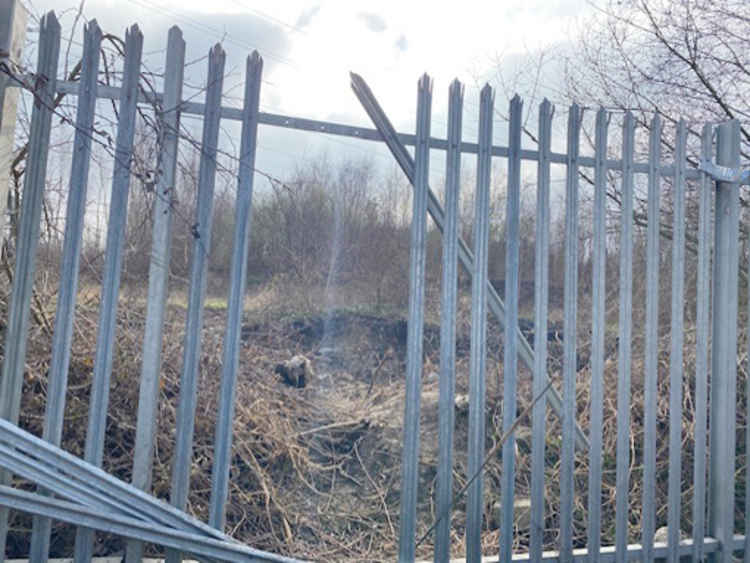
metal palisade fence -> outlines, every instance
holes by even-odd
[[[417,132],[414,138],[397,134],[363,78],[352,74],[352,87],[414,188],[410,277],[410,321],[402,478],[400,561],[414,560],[416,547],[434,532],[434,560],[449,561],[453,505],[466,493],[465,545],[467,561],[482,561],[482,531],[491,517],[483,490],[483,469],[493,456],[502,460],[499,512],[499,560],[601,561],[705,559],[731,561],[734,551],[745,551],[745,536],[735,533],[735,441],[737,412],[737,382],[740,186],[748,176],[740,171],[739,124],[735,121],[702,128],[699,168],[687,164],[687,123],[679,121],[672,141],[674,161],[661,163],[661,146],[665,138],[659,115],[649,122],[648,162],[634,160],[636,121],[631,111],[622,116],[621,159],[608,158],[608,130],[611,114],[601,108],[595,116],[594,156],[580,156],[582,109],[574,103],[568,113],[566,153],[551,152],[552,105],[546,100],[539,108],[538,150],[521,149],[521,100],[516,96],[509,104],[508,146],[492,145],[494,92],[487,86],[480,93],[478,143],[461,142],[462,85],[454,81],[449,91],[448,140],[428,139],[432,81],[426,76],[419,80]],[[428,211],[443,234],[439,448],[434,519],[424,535],[415,537],[417,509],[421,346],[424,294],[424,258],[425,225],[420,219],[426,197]],[[471,359],[469,386],[468,474],[465,486],[456,493],[452,481],[455,375],[455,272],[459,260],[473,280],[471,306]],[[616,452],[603,452],[603,418],[607,293],[606,280],[608,192],[611,171],[619,175],[619,262],[617,342]],[[565,166],[563,342],[562,372],[552,374],[563,390],[559,399],[549,382],[548,341],[550,232],[550,170],[552,163]],[[534,333],[533,350],[519,329],[519,220],[522,159],[537,162]],[[659,272],[661,251],[671,254],[671,296],[668,362],[668,462],[666,507],[657,506],[657,400],[659,396]],[[581,405],[578,357],[582,351],[576,336],[580,332],[578,307],[582,176],[592,182],[591,290],[589,400]],[[487,279],[487,250],[492,156],[506,160],[505,255],[505,300],[501,300]],[[503,433],[491,450],[486,451],[486,357],[488,352],[486,327],[488,303],[506,329],[503,344]],[[643,180],[647,193],[645,324],[640,327],[644,345],[642,370],[633,369],[633,327],[634,197],[636,181]],[[516,487],[514,431],[528,416],[531,420],[530,515],[524,553],[513,553],[516,537],[514,492]],[[477,154],[473,253],[456,233],[457,188],[461,153]],[[689,184],[697,191],[698,218],[696,287],[691,301],[686,293],[686,191]],[[445,211],[424,178],[429,159],[425,144],[446,152]],[[691,481],[685,482],[682,461],[684,442],[683,388],[691,376],[693,464]],[[615,522],[602,522],[602,486],[605,455],[615,463]],[[685,303],[695,303],[695,366],[684,366]],[[550,462],[546,455],[548,405],[561,419],[560,458]],[[533,397],[525,412],[518,409],[519,356],[533,377]],[[643,388],[642,437],[633,434],[631,389],[636,381]],[[580,496],[586,497],[586,543],[574,545],[574,515]],[[670,237],[661,238],[660,201],[668,196],[673,207]],[[633,530],[630,481],[640,479],[640,530]],[[691,502],[692,532],[685,540],[681,520],[684,502]],[[574,481],[576,458],[588,462],[586,485]],[[615,527],[615,545],[602,545],[602,524]],[[581,410],[588,410],[589,432],[584,436],[577,422]],[[557,551],[542,551],[550,530],[557,536]],[[636,469],[631,454],[634,441],[641,441],[642,457]],[[655,522],[666,513],[666,539],[656,534]],[[559,511],[548,520],[545,508],[554,493]],[[555,464],[556,483],[544,479],[549,462]],[[413,159],[405,144],[417,145]]]
[[[568,111],[566,152],[552,152],[554,107],[546,100],[539,108],[535,150],[522,148],[523,101],[517,96],[510,101],[507,147],[493,144],[494,92],[488,85],[480,93],[477,143],[462,140],[464,89],[458,81],[450,85],[447,140],[431,137],[432,80],[426,75],[419,79],[416,134],[398,134],[362,77],[351,75],[352,89],[376,128],[370,129],[261,112],[259,106],[263,61],[256,52],[247,58],[243,108],[222,106],[225,53],[218,44],[209,52],[205,102],[182,100],[185,45],[179,28],[169,30],[163,93],[149,93],[140,86],[143,37],[136,25],[126,32],[123,81],[118,88],[97,83],[102,33],[94,20],[85,26],[80,81],[56,80],[61,30],[53,12],[41,19],[37,69],[32,76],[14,76],[17,85],[30,91],[34,99],[0,387],[0,553],[4,553],[9,508],[34,514],[31,560],[47,561],[52,519],[78,525],[74,560],[89,562],[96,530],[127,537],[126,561],[141,561],[144,541],[168,547],[167,561],[179,562],[184,554],[226,561],[289,561],[239,544],[224,535],[234,412],[258,128],[262,125],[320,132],[385,143],[413,186],[405,401],[398,559],[413,562],[419,543],[432,542],[436,562],[450,560],[452,520],[457,501],[465,502],[464,540],[467,561],[480,562],[489,515],[484,470],[489,460],[501,458],[496,552],[501,560],[602,561],[656,558],[731,561],[733,552],[746,550],[747,508],[737,529],[735,481],[739,296],[740,132],[737,121],[703,128],[699,168],[688,164],[686,123],[676,125],[671,163],[662,163],[663,130],[659,115],[649,122],[648,161],[635,161],[636,120],[630,112],[623,115],[619,159],[608,158],[610,113],[601,108],[596,114],[592,156],[581,155],[583,109],[574,104]],[[113,352],[136,115],[139,105],[154,107],[161,134],[139,398],[131,485],[101,471]],[[213,464],[209,523],[205,524],[185,514],[188,497],[219,130],[222,119],[242,122],[234,239]],[[119,100],[110,213],[85,455],[80,460],[60,448],[97,98]],[[36,437],[18,428],[31,299],[55,97],[61,93],[77,96],[73,158],[68,190],[61,277],[54,326],[43,437]],[[149,496],[158,400],[180,118],[184,113],[203,116],[195,224],[170,504]],[[419,522],[420,415],[425,307],[425,264],[428,214],[443,235],[439,391],[439,442],[433,520]],[[454,481],[457,285],[459,262],[472,279],[467,476],[459,489]],[[564,167],[563,332],[561,369],[550,370],[548,342],[552,166]],[[522,185],[536,190],[533,343],[518,329]],[[487,449],[487,355],[500,353],[488,344],[488,311],[504,326],[502,435]],[[617,329],[616,452],[603,452],[608,294],[619,295]],[[645,324],[633,326],[634,190],[647,187]],[[659,351],[660,252],[671,254],[668,386],[668,421],[659,425]],[[582,177],[591,181],[591,316],[581,316],[579,302]],[[505,256],[489,256],[490,204],[495,159],[506,163]],[[464,154],[477,155],[473,242],[471,247],[458,236],[461,162]],[[607,199],[614,172],[619,190],[619,287],[607,287]],[[697,190],[698,222],[695,300],[688,299],[686,284],[686,198],[688,185]],[[683,481],[683,381],[694,374],[691,399],[694,405],[692,482]],[[444,202],[429,187],[429,158],[432,150],[446,151]],[[667,507],[657,506],[657,440],[668,441]],[[579,332],[591,330],[586,404],[579,399]],[[521,533],[515,523],[518,479],[530,482],[530,525]],[[685,302],[695,302],[695,365],[685,369]],[[614,522],[602,522],[602,481],[614,470]],[[521,424],[530,425],[530,465],[517,463],[515,434]],[[504,259],[506,279],[503,299],[488,280],[488,261]],[[673,212],[669,238],[661,237],[660,204],[668,193]],[[559,458],[546,455],[553,417],[559,421]],[[640,530],[633,530],[631,484],[639,479]],[[576,510],[586,505],[584,544],[575,540]],[[642,419],[633,420],[633,385],[643,388]],[[681,516],[692,502],[691,539],[681,539]],[[644,341],[642,369],[634,369],[633,341],[638,334]],[[10,486],[14,473],[39,487],[36,492]],[[656,524],[666,513],[667,541],[655,541]],[[583,458],[589,468],[585,484],[576,479],[575,463]],[[531,400],[519,401],[525,373],[531,376]],[[602,545],[602,528],[614,524],[614,545]],[[630,452],[636,438],[643,450],[637,471]],[[524,161],[537,163],[534,183],[522,171]],[[543,551],[551,531],[555,535],[556,551]],[[744,470],[745,488],[750,489],[750,472]],[[643,424],[639,438],[633,434],[634,424]],[[524,550],[513,549],[522,533]],[[549,514],[552,494],[558,511]],[[547,477],[554,463],[555,483]]]

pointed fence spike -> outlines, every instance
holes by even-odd
[[[505,331],[503,361],[503,433],[511,432],[516,417],[517,403],[518,357],[518,339],[517,330],[519,318],[520,207],[521,163],[522,100],[517,94],[510,102],[508,148],[509,146],[506,210],[505,296],[506,312],[506,325],[512,329]],[[502,452],[500,542],[500,560],[510,561],[512,557],[514,517],[515,461],[515,438],[512,432],[509,438],[503,445]]]
[[[453,459],[453,441],[455,417],[456,309],[457,305],[458,251],[458,209],[460,185],[463,86],[457,79],[451,83],[449,96],[448,149],[446,157],[445,208],[445,227],[443,235],[443,262],[441,304],[439,406],[438,438],[439,450],[436,494],[437,520],[435,531],[434,560],[438,563],[447,563],[450,559],[452,501],[453,497],[452,477]]]
[[[626,559],[628,532],[630,474],[630,425],[632,350],[633,244],[633,205],[634,175],[633,170],[635,121],[631,111],[625,113],[623,122],[620,236],[620,270],[618,332],[618,363],[616,453],[616,538],[616,562],[623,563]]]
[[[605,345],[606,305],[606,216],[607,164],[607,131],[609,123],[609,113],[601,106],[596,115],[593,219],[592,296],[590,404],[588,499],[588,544],[591,548],[589,560],[593,563],[599,562],[599,551],[601,543],[601,506],[603,439],[603,414]]]
[[[488,251],[491,166],[491,155],[494,95],[491,87],[487,85],[481,90],[479,125],[479,152],[477,158],[477,174],[474,219],[474,258],[472,278],[471,346],[469,384],[468,474],[476,478],[467,490],[466,547],[467,561],[479,561],[481,557],[481,534],[484,511],[483,482],[483,461],[485,454],[485,430],[487,327],[488,278]]]
[[[36,257],[40,235],[41,212],[43,207],[53,110],[60,45],[60,26],[54,12],[50,10],[42,19],[40,25],[36,72],[48,78],[39,82],[32,108],[28,145],[29,155],[23,178],[23,194],[17,228],[14,272],[5,328],[2,370],[0,381],[0,418],[16,423],[19,419],[26,359],[29,319],[36,263]],[[0,555],[4,554],[8,525],[8,509],[0,506]],[[0,473],[0,484],[10,484],[12,475],[3,469]]]

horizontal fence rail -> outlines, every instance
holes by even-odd
[[[260,111],[258,118],[258,124],[270,126],[379,142],[383,140],[380,132],[376,129],[348,125],[334,122],[290,116]],[[205,111],[204,103],[185,101],[180,106],[180,110],[183,115],[203,116]],[[234,121],[242,121],[242,109],[230,106],[221,106],[221,118]],[[96,96],[102,99],[119,99],[119,87],[100,85]],[[62,94],[77,95],[77,82],[59,80],[57,84],[57,92]],[[162,95],[140,92],[139,102],[151,106],[161,104]],[[479,150],[478,143],[462,141],[460,145],[461,152],[465,154],[477,154]],[[406,146],[414,146],[416,142],[416,135],[407,133],[397,133],[397,139]],[[519,152],[521,160],[537,161],[540,153],[536,150],[522,149]],[[429,143],[431,149],[448,150],[448,140],[431,137]],[[500,145],[493,145],[491,151],[493,157],[509,157],[509,147]],[[565,164],[568,158],[565,153],[549,152],[550,163]],[[17,81],[8,85],[29,88],[33,81],[32,76],[21,76]],[[650,164],[643,162],[633,162],[633,171],[639,173],[648,173]],[[594,157],[580,156],[578,160],[580,166],[593,168],[595,164]],[[608,170],[622,170],[622,161],[618,159],[607,159]],[[669,177],[674,176],[674,165],[665,165],[659,169],[662,176]],[[686,170],[686,179],[698,179],[701,173],[695,167]],[[750,179],[743,178],[743,182],[750,183]]]
[[[488,85],[480,91],[477,142],[463,140],[464,87],[458,80],[450,84],[447,140],[431,137],[433,82],[426,74],[418,81],[415,134],[398,133],[362,76],[351,74],[351,85],[374,129],[260,112],[263,60],[257,52],[247,58],[243,107],[222,106],[225,52],[216,44],[207,57],[206,103],[181,100],[186,47],[178,27],[169,30],[163,93],[148,93],[141,85],[143,36],[136,25],[126,32],[121,86],[102,85],[97,80],[102,33],[94,20],[85,26],[81,81],[56,80],[61,28],[52,12],[41,20],[37,72],[14,77],[34,98],[0,386],[0,559],[4,557],[9,508],[34,515],[31,559],[43,563],[48,559],[52,519],[76,525],[75,563],[90,562],[96,532],[109,532],[127,539],[126,562],[140,561],[146,541],[167,547],[167,562],[178,563],[187,554],[225,561],[293,561],[242,545],[224,535],[232,474],[234,421],[249,243],[252,236],[253,188],[258,136],[263,125],[384,142],[412,185],[409,278],[397,557],[407,563],[428,552],[439,562],[449,562],[460,542],[468,562],[492,561],[612,561],[703,558],[729,563],[735,551],[745,551],[750,520],[750,470],[734,467],[750,446],[750,430],[738,428],[738,347],[740,314],[740,184],[749,181],[741,169],[739,122],[704,126],[699,144],[689,137],[685,121],[666,133],[659,115],[641,127],[631,113],[596,112],[592,147],[586,146],[584,109],[574,103],[568,110],[565,153],[552,152],[554,107],[546,99],[538,108],[537,150],[523,149],[524,102],[516,95],[509,104],[508,146],[494,144],[495,91]],[[127,484],[101,470],[117,331],[118,308],[137,113],[152,110],[158,132],[158,165],[131,483]],[[119,100],[111,198],[85,452],[82,460],[60,449],[72,344],[87,184],[98,99]],[[32,292],[55,95],[77,96],[74,145],[43,435],[38,438],[18,428]],[[189,516],[196,411],[202,364],[202,338],[221,120],[242,121],[230,278],[213,451],[208,524]],[[151,495],[165,319],[181,116],[200,115],[203,119],[180,381],[169,505]],[[422,445],[428,215],[442,234],[437,467],[425,467]],[[459,263],[471,279],[469,366],[460,374],[455,357],[460,304]],[[460,183],[463,154],[476,155],[471,248],[460,235]],[[521,268],[524,258],[534,262],[533,336],[522,330]],[[443,200],[431,188],[430,151],[447,151]],[[522,256],[522,203],[533,194],[533,252]],[[550,301],[550,270],[554,261],[565,279],[561,304]],[[456,403],[458,382],[468,390],[468,414],[459,434]],[[553,164],[566,175],[558,210],[550,187]],[[503,299],[488,278],[489,264],[504,263]],[[504,254],[492,253],[489,233],[503,220]],[[490,340],[488,311],[504,328],[501,346]],[[559,248],[552,249],[550,227],[555,219],[563,220]],[[497,397],[489,392],[490,360],[497,360]],[[548,331],[553,315],[563,324],[553,343]],[[686,251],[688,234],[695,240],[695,266]],[[13,486],[13,474],[38,489]],[[495,185],[505,187],[501,206]],[[609,122],[621,118],[620,134]],[[698,169],[687,158],[697,151]]]

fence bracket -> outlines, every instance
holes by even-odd
[[[699,170],[708,174],[715,181],[750,185],[750,169],[744,171],[739,168],[728,167],[719,165],[710,160],[702,160],[698,166]]]

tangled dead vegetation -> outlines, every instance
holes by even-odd
[[[226,532],[254,547],[312,560],[392,561],[397,547],[406,339],[406,320],[356,311],[339,310],[306,315],[270,314],[249,318],[243,328],[243,344],[234,423],[234,441]],[[126,481],[131,476],[144,315],[145,308],[137,296],[126,296],[118,317],[118,346],[114,364],[105,447],[105,469]],[[225,310],[220,307],[206,309],[188,510],[200,518],[207,519]],[[168,310],[152,492],[168,500],[179,388],[184,309],[174,305]],[[425,356],[422,400],[419,517],[418,536],[426,533],[436,517],[433,501],[437,458],[439,325],[429,323],[425,329]],[[80,456],[83,452],[95,342],[97,308],[94,301],[79,304],[67,399],[63,447]],[[615,333],[607,333],[604,417],[604,480],[602,494],[602,543],[614,542],[617,345]],[[639,543],[643,428],[642,343],[637,335],[634,342],[631,424],[630,541]],[[46,399],[46,363],[50,355],[48,334],[42,323],[32,326],[21,425],[40,436]],[[660,344],[657,465],[657,528],[666,521],[669,337],[664,335]],[[488,346],[487,451],[493,449],[502,433],[502,332],[491,320]],[[553,548],[558,538],[560,423],[550,411],[547,425],[545,539],[546,548]],[[692,481],[694,412],[694,332],[686,332],[682,466],[684,484]],[[496,553],[501,460],[498,455],[486,464],[485,492],[484,553]],[[588,457],[577,455],[575,471],[575,545],[586,544]],[[454,488],[460,490],[470,478],[466,470],[467,403],[462,399],[456,409]],[[580,330],[577,420],[588,429],[590,375],[586,351],[590,348],[587,331]],[[462,302],[458,329],[456,393],[464,397],[468,389],[469,332],[467,303]],[[526,420],[517,431],[517,498],[528,497],[530,487],[530,428]],[[274,368],[299,354],[310,361],[314,374],[303,388],[288,386]],[[28,554],[30,518],[14,513],[9,544],[13,556]],[[457,500],[452,519],[453,555],[464,554],[464,498]],[[72,550],[73,535],[70,527],[56,523],[52,546],[53,555],[68,555]],[[519,412],[532,401],[529,373],[522,369],[519,388]],[[121,539],[100,534],[96,548],[99,555],[121,551]],[[682,529],[691,530],[692,489],[684,486]],[[527,531],[517,514],[516,550],[526,549]],[[560,340],[549,341],[551,368],[558,366],[562,351]],[[738,443],[744,430],[745,394],[740,393]],[[432,536],[418,548],[418,557],[431,558]],[[737,501],[738,515],[744,502],[744,491],[738,479]],[[742,354],[739,387],[744,390],[746,357]],[[738,472],[744,467],[744,451],[738,450]],[[148,546],[149,553],[158,554],[158,547]]]

